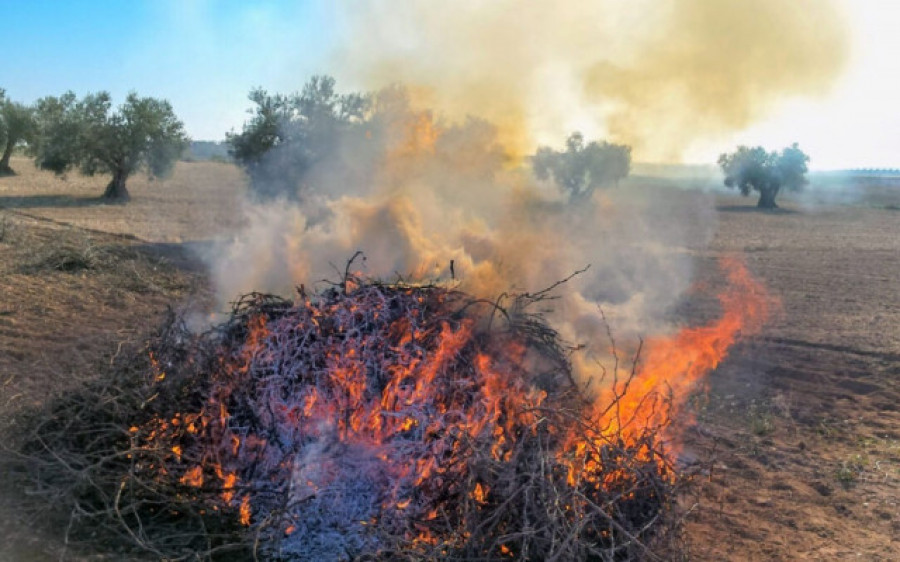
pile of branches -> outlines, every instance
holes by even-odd
[[[66,514],[66,543],[117,543],[161,559],[375,560],[617,560],[652,557],[650,547],[668,525],[675,478],[660,449],[660,427],[631,428],[628,436],[598,421],[597,410],[571,375],[570,351],[541,316],[528,311],[548,293],[518,295],[502,307],[444,287],[364,282],[347,276],[343,283],[311,297],[300,291],[295,301],[255,293],[239,299],[227,321],[203,334],[192,334],[174,314],[142,352],[123,360],[87,388],[58,399],[18,424],[15,439],[8,435],[3,467],[30,496]],[[602,411],[612,412],[620,395]]]

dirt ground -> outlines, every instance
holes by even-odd
[[[892,193],[880,188],[875,209],[862,200],[850,205],[818,206],[810,211],[791,201],[782,204],[788,213],[759,213],[740,208],[741,201],[720,198],[720,225],[712,246],[702,253],[701,269],[714,270],[713,258],[722,253],[742,251],[750,268],[781,301],[781,310],[759,340],[740,346],[710,378],[710,395],[698,408],[698,423],[688,435],[689,449],[715,459],[710,475],[698,478],[697,505],[685,529],[692,560],[900,560],[900,213],[896,209],[900,196],[900,184],[896,185],[892,202],[882,203]]]
[[[741,344],[709,378],[709,392],[693,401],[697,420],[686,432],[682,463],[696,472],[694,484],[681,502],[687,512],[683,535],[686,560],[900,560],[900,213],[900,185],[861,185],[853,198],[782,200],[782,212],[758,213],[749,199],[717,195],[718,228],[710,246],[695,248],[698,282],[717,277],[717,257],[739,253],[782,304],[761,337]],[[26,160],[12,161],[20,175],[0,179],[0,418],[80,383],[127,344],[136,344],[154,327],[167,307],[202,306],[209,298],[202,269],[179,247],[223,235],[240,223],[236,209],[245,191],[244,177],[230,164],[179,163],[173,178],[159,183],[136,177],[129,185],[134,200],[122,207],[99,204],[106,179],[73,177],[64,182],[37,170]],[[11,513],[0,511],[0,561],[71,560],[61,547],[61,532],[52,536],[37,531]],[[705,318],[715,313],[715,303],[701,294],[687,297],[683,309],[689,318]]]
[[[232,231],[238,224],[240,213],[235,212],[246,192],[244,175],[236,166],[224,163],[208,162],[178,163],[171,179],[152,181],[142,174],[129,178],[127,186],[133,200],[124,205],[106,205],[100,198],[109,180],[108,176],[85,177],[74,172],[61,180],[50,172],[37,170],[30,159],[12,158],[11,165],[18,175],[0,178],[0,208],[12,209],[21,214],[37,216],[92,230],[133,236],[147,242],[176,243],[205,240]]]

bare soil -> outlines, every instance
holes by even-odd
[[[858,186],[852,198],[782,201],[780,212],[757,212],[754,200],[717,195],[718,227],[711,245],[695,248],[698,287],[717,278],[717,257],[739,253],[782,304],[762,337],[740,345],[709,378],[709,389],[692,402],[697,420],[686,430],[682,463],[696,472],[695,484],[681,502],[688,513],[682,535],[686,560],[900,560],[900,210],[900,185]],[[241,223],[237,208],[246,190],[244,177],[233,165],[209,163],[179,163],[172,180],[152,182],[138,176],[128,183],[133,200],[125,205],[104,205],[97,199],[109,179],[72,177],[65,181],[34,169],[27,159],[12,160],[19,175],[0,180],[0,421],[86,380],[127,345],[138,345],[169,306],[205,309],[210,299],[203,271],[183,248],[194,242],[222,236]],[[14,512],[4,511],[0,500],[0,561],[76,560],[62,545],[63,530],[42,530]],[[716,304],[704,290],[688,296],[678,312],[694,322],[716,314]]]
[[[851,205],[816,206],[812,211],[793,201],[782,202],[783,212],[768,213],[744,210],[747,200],[720,198],[719,228],[711,247],[701,253],[700,280],[714,269],[713,257],[730,252],[742,252],[750,268],[780,300],[780,311],[759,340],[740,346],[710,378],[710,393],[697,404],[698,422],[687,435],[688,451],[713,460],[711,470],[697,478],[697,496],[685,502],[697,502],[684,532],[692,560],[900,560],[900,263],[900,195],[900,185],[878,190],[872,200],[858,199]]]
[[[30,159],[14,158],[10,162],[17,175],[0,178],[0,208],[14,209],[20,214],[36,216],[91,230],[129,235],[147,242],[177,243],[204,240],[233,231],[240,221],[242,213],[236,212],[246,192],[245,176],[237,167],[229,164],[212,162],[178,163],[171,179],[151,180],[141,174],[128,179],[127,186],[133,200],[123,205],[106,203],[101,197],[109,180],[108,176],[85,177],[74,173],[61,179],[50,172],[37,170]]]

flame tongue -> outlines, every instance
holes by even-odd
[[[768,318],[769,298],[764,288],[748,271],[744,263],[732,256],[719,261],[728,285],[718,297],[722,310],[721,317],[704,326],[683,328],[671,336],[649,338],[646,342],[645,351],[637,370],[638,376],[631,380],[618,382],[604,390],[595,403],[595,413],[602,427],[621,427],[627,434],[629,424],[641,429],[648,426],[665,427],[670,417],[679,412],[690,393],[697,390],[697,384],[727,356],[729,350],[739,338],[757,335]],[[661,408],[661,401],[669,402],[670,408]],[[615,404],[617,408],[609,409],[609,404]]]

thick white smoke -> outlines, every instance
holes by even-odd
[[[607,344],[601,308],[621,339],[667,332],[666,315],[692,282],[691,249],[706,244],[715,226],[713,204],[703,194],[660,191],[626,182],[622,187],[598,190],[590,200],[575,205],[567,201],[554,184],[537,182],[528,167],[504,167],[482,126],[456,126],[411,109],[399,125],[405,133],[386,136],[392,146],[370,146],[362,161],[377,153],[374,166],[354,184],[329,185],[326,174],[312,173],[320,185],[301,203],[279,200],[266,203],[246,203],[247,227],[221,249],[211,263],[218,292],[225,301],[252,290],[290,294],[302,283],[309,292],[340,280],[348,259],[360,250],[366,259],[355,262],[352,269],[375,279],[446,283],[483,298],[494,299],[503,293],[539,291],[587,267],[591,267],[555,291],[559,298],[545,307],[565,339],[574,344],[593,346],[602,354]],[[348,174],[335,174],[347,182]]]
[[[693,140],[747,126],[783,96],[815,94],[827,88],[843,67],[846,36],[831,2],[672,0],[664,2],[558,4],[554,2],[363,3],[343,12],[341,33],[346,39],[333,64],[359,86],[377,87],[404,82],[418,107],[386,102],[388,120],[379,133],[338,144],[331,160],[307,172],[302,205],[283,201],[247,205],[247,227],[212,260],[214,279],[224,301],[251,290],[291,293],[300,283],[311,289],[323,280],[338,281],[348,258],[358,251],[365,252],[366,262],[356,264],[363,274],[376,278],[453,283],[475,295],[492,299],[507,291],[538,291],[589,265],[590,269],[561,288],[553,305],[555,324],[570,342],[604,346],[603,310],[620,338],[668,332],[667,314],[692,282],[692,249],[705,245],[716,226],[712,202],[701,194],[640,188],[634,181],[598,193],[578,206],[567,203],[555,187],[535,181],[524,156],[534,151],[534,134],[549,130],[560,139],[573,129],[609,133],[612,141],[632,144],[637,159],[674,158]],[[467,116],[484,116],[497,126],[496,130]]]

